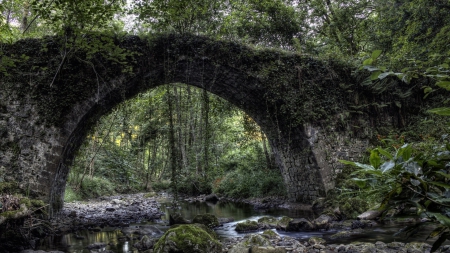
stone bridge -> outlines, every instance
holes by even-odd
[[[22,190],[49,203],[53,212],[62,208],[66,180],[73,157],[95,121],[123,101],[157,86],[169,83],[183,83],[205,89],[238,106],[256,121],[267,135],[276,158],[276,164],[284,178],[289,197],[292,201],[311,203],[334,187],[334,178],[343,166],[337,160],[359,158],[370,144],[370,140],[377,134],[406,126],[419,114],[422,94],[418,88],[392,80],[388,82],[379,81],[371,84],[363,80],[367,73],[353,74],[354,67],[332,60],[318,60],[309,56],[269,49],[255,49],[239,44],[189,35],[164,35],[146,39],[130,36],[120,38],[101,35],[88,35],[72,47],[62,38],[51,37],[23,40],[11,45],[1,45],[0,90],[0,181],[16,181]]]

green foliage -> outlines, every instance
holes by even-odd
[[[340,162],[359,168],[351,174],[357,177],[353,179],[361,191],[375,191],[384,197],[379,205],[378,210],[385,213],[390,209],[402,205],[416,207],[418,216],[422,217],[426,217],[432,221],[441,223],[440,227],[429,236],[432,237],[440,236],[435,242],[432,251],[435,251],[447,238],[450,231],[450,220],[447,216],[450,212],[450,185],[447,183],[450,178],[446,166],[450,159],[450,145],[447,143],[441,146],[436,146],[431,154],[422,153],[417,151],[410,145],[406,144],[401,147],[393,154],[381,148],[376,148],[371,151],[370,164],[365,164],[349,161],[342,161]],[[408,234],[418,227],[408,227],[403,231]]]
[[[273,196],[281,196],[285,195],[284,181],[278,171],[258,170],[245,172],[243,171],[236,170],[227,173],[222,177],[216,179],[213,184],[213,192],[219,193],[230,197],[239,198]]]
[[[162,181],[157,181],[151,184],[152,189],[156,191],[164,191],[169,190],[171,186],[171,182],[167,180],[160,180]]]
[[[171,228],[158,240],[154,247],[154,253],[165,252],[193,252],[191,253],[199,252],[197,253],[206,252],[219,252],[222,248],[222,246],[215,236],[215,234],[212,230],[208,230],[206,226],[198,224],[189,224],[185,225],[178,225]]]
[[[115,194],[115,185],[108,180],[103,178],[96,177],[90,178],[88,177],[83,180],[78,194],[84,199],[96,198],[97,197],[111,195]]]
[[[66,186],[65,190],[64,201],[66,202],[70,202],[77,201],[82,199],[80,195],[69,186]]]

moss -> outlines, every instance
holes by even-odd
[[[180,225],[173,227],[166,232],[158,241],[155,245],[154,250],[155,253],[170,252],[190,252],[194,253],[196,252],[200,253],[207,252],[222,252],[222,246],[220,242],[212,235],[205,230],[204,227],[200,226],[197,224],[186,224],[184,225]]]
[[[202,214],[195,216],[193,220],[193,223],[197,223],[202,224],[210,228],[218,227],[220,225],[218,220],[217,217],[211,214]]]
[[[292,218],[285,216],[284,216],[278,221],[277,226],[286,228],[288,226],[289,222],[293,220]]]
[[[278,219],[271,217],[265,217],[267,216],[263,217],[259,219],[258,218],[258,223],[262,224],[263,225],[269,225],[271,227],[275,227],[277,225],[278,221]]]
[[[266,230],[262,233],[263,235],[269,237],[267,238],[272,239],[278,237],[278,234],[272,230],[268,229],[269,230]]]
[[[244,246],[267,246],[271,245],[270,241],[268,239],[261,235],[257,234],[253,234],[249,236],[248,237],[243,243]]]
[[[237,223],[235,230],[238,232],[242,232],[258,230],[259,228],[258,222],[254,221],[247,220],[244,222]]]

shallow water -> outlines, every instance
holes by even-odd
[[[185,219],[191,220],[198,214],[210,213],[220,218],[233,218],[234,222],[227,223],[216,229],[217,234],[222,238],[231,237],[243,237],[245,234],[238,233],[234,230],[237,223],[246,220],[257,220],[264,216],[270,216],[275,217],[288,216],[294,218],[301,218],[314,219],[314,213],[306,211],[274,210],[267,211],[255,210],[251,205],[239,203],[204,203],[196,202],[192,203],[182,202],[179,206],[173,208],[170,203],[161,203],[161,210],[166,213],[156,222],[151,222],[136,224],[132,224],[123,230],[129,232],[134,230],[149,231],[158,231],[154,237],[160,237],[169,227],[168,225],[169,213],[177,209]],[[108,245],[98,251],[110,250],[120,253],[139,252],[132,247],[137,241],[139,235],[131,233],[131,239],[126,239],[120,228],[105,228],[100,232],[95,232],[86,230],[59,236],[48,237],[39,242],[38,249],[45,250],[60,250],[65,252],[78,253],[91,252],[85,247],[95,243],[105,243]],[[337,240],[331,240],[329,237],[339,231],[335,230],[312,232],[290,232],[274,231],[283,236],[290,236],[301,240],[305,240],[312,236],[322,237],[330,243],[341,244],[345,244],[357,241],[372,242],[381,241],[386,242],[398,241],[402,242],[421,241],[425,240],[432,228],[421,229],[419,233],[413,237],[408,238],[404,237],[392,237],[396,232],[405,225],[396,224],[394,225],[376,225],[370,231],[366,231],[362,234],[355,235]],[[427,242],[432,243],[433,239]],[[85,239],[76,239],[83,237]]]

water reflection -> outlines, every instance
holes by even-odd
[[[314,219],[314,213],[306,211],[274,210],[267,211],[255,210],[251,205],[239,203],[224,202],[220,202],[216,204],[194,202],[196,203],[181,202],[177,207],[173,208],[171,203],[167,202],[161,204],[161,210],[165,213],[160,220],[154,223],[149,223],[133,224],[128,227],[123,229],[117,228],[105,228],[100,232],[95,232],[87,230],[60,236],[52,236],[40,241],[39,250],[58,250],[71,253],[89,253],[87,246],[97,243],[105,243],[105,247],[101,248],[97,252],[108,250],[120,253],[133,253],[138,252],[133,246],[144,233],[150,236],[159,237],[162,233],[168,229],[169,213],[175,211],[180,212],[184,218],[191,220],[198,214],[210,213],[220,218],[233,218],[234,222],[227,223],[216,229],[217,234],[222,238],[243,236],[235,231],[236,224],[244,220],[257,220],[264,216],[269,216],[276,217],[287,216],[295,218],[301,218]],[[307,239],[312,236],[324,237],[329,243],[342,244],[347,244],[356,241],[372,242],[381,241],[387,242],[398,241],[403,242],[420,241],[424,241],[433,228],[429,227],[420,230],[418,234],[409,238],[392,236],[404,225],[391,225],[378,225],[374,227],[369,231],[357,234],[352,234],[348,237],[333,240],[329,237],[339,231],[334,230],[315,232],[290,232],[274,231],[283,236],[288,236],[300,239]],[[426,241],[432,245],[433,240]]]

